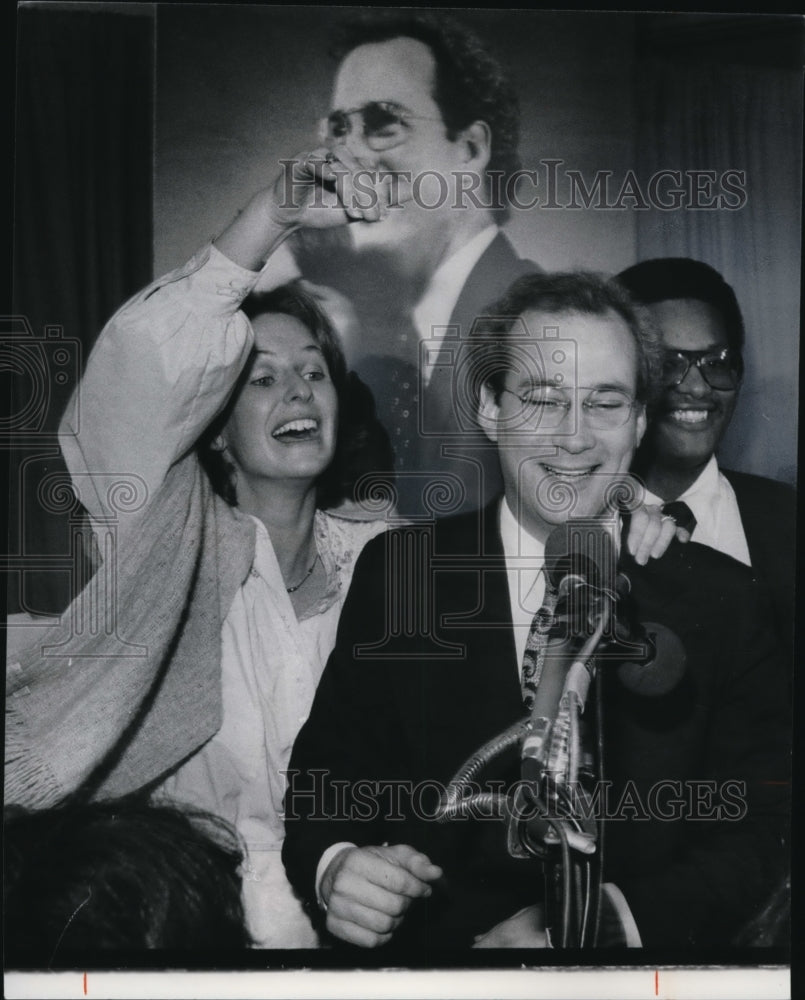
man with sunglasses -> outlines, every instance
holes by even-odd
[[[794,490],[775,480],[719,468],[715,454],[733,415],[743,375],[744,324],[735,293],[718,272],[705,263],[687,258],[656,258],[639,263],[623,271],[617,278],[636,302],[644,306],[662,338],[664,347],[664,391],[636,459],[635,468],[650,492],[646,502],[683,501],[697,518],[692,540],[719,550],[750,566],[772,594],[775,620],[781,641],[789,651],[793,639],[796,515]]]
[[[615,502],[627,492],[628,472],[656,386],[659,345],[618,285],[586,274],[524,275],[498,302],[473,349],[477,417],[499,458],[504,490],[486,509],[386,533],[368,545],[359,561],[341,618],[338,639],[290,759],[283,859],[291,881],[334,938],[363,947],[390,946],[395,960],[441,957],[471,947],[545,947],[549,942],[535,906],[546,891],[539,862],[516,852],[499,817],[479,810],[437,823],[437,796],[466,760],[489,758],[465,789],[501,799],[526,775],[526,742],[498,740],[499,755],[480,750],[533,712],[531,734],[544,720],[534,706],[555,679],[537,637],[555,629],[563,584],[611,598],[617,586],[569,576],[555,583],[549,570],[551,539],[575,517],[618,536]],[[601,933],[597,943],[653,947],[679,961],[691,950],[727,944],[773,888],[784,861],[779,839],[787,770],[785,687],[771,629],[760,613],[750,572],[711,548],[673,543],[664,556],[641,568],[621,545],[618,566],[632,587],[617,611],[673,635],[650,675],[621,673],[617,655],[597,662],[601,687],[583,715],[588,727],[601,705],[604,778],[594,815],[603,818],[604,912],[618,913],[620,937]],[[557,756],[595,757],[585,737],[563,740],[561,707],[556,717]],[[742,805],[729,812],[724,782],[735,782]],[[585,540],[579,565],[599,551]],[[572,906],[576,892],[566,886],[564,899]]]

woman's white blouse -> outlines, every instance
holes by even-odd
[[[339,616],[357,558],[366,542],[385,528],[383,521],[357,522],[318,511],[315,522],[316,545],[327,574],[328,586],[325,598],[300,621],[295,616],[268,533],[258,519],[252,571],[235,598],[221,629],[223,722],[217,734],[160,786],[160,794],[212,811],[233,823],[244,839],[249,854],[244,869],[244,897],[249,925],[257,946],[267,948],[317,947],[316,936],[286,878],[280,856],[284,832],[282,809],[287,769],[294,740],[309,712],[315,690],[335,640]]]

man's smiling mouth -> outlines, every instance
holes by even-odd
[[[541,463],[544,469],[551,475],[558,478],[576,481],[586,478],[592,475],[598,467],[598,465],[588,466],[581,469],[564,469],[549,465],[545,463]]]
[[[701,408],[701,409],[686,408],[682,409],[672,409],[667,412],[667,418],[676,423],[691,426],[700,425],[706,423],[714,411],[710,409]]]

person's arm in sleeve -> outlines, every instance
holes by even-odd
[[[224,406],[249,355],[254,340],[250,325],[239,306],[258,283],[263,292],[281,282],[272,278],[266,263],[298,225],[292,213],[278,214],[271,188],[256,194],[213,243],[181,267],[153,282],[121,307],[103,329],[91,353],[82,378],[67,407],[59,428],[60,442],[74,485],[91,517],[98,518],[109,513],[109,489],[116,479],[129,480],[135,493],[145,492],[145,498],[132,513],[135,517],[161,485],[169,468],[194,446],[201,434]]]
[[[235,264],[214,247],[207,247],[183,266],[137,294],[118,311],[102,331],[89,358],[86,369],[60,423],[60,444],[79,496],[93,518],[108,514],[108,489],[114,480],[135,477],[136,488],[147,490],[146,503],[163,482],[169,467],[193,446],[201,433],[224,405],[249,354],[253,338],[248,320],[238,309],[260,275]]]
[[[722,814],[719,820],[687,820],[688,845],[672,863],[646,877],[621,878],[618,883],[645,947],[664,947],[727,944],[745,921],[761,908],[783,876],[786,864],[785,832],[789,814],[790,710],[784,671],[765,608],[757,589],[748,585],[739,591],[730,643],[724,648],[713,706],[708,753],[702,764],[702,778],[709,778],[719,790],[729,783],[730,795],[713,801]]]
[[[344,941],[370,948],[388,942],[414,900],[431,894],[431,884],[443,874],[414,844],[405,843],[400,823],[388,822],[384,815],[384,786],[406,778],[402,734],[393,693],[393,673],[400,667],[379,659],[357,657],[354,651],[378,638],[386,624],[386,588],[377,584],[385,575],[385,535],[370,541],[359,560],[342,615],[336,645],[319,684],[309,718],[298,735],[290,762],[285,807],[286,836],[282,856],[290,879],[314,914],[321,906],[327,930]],[[342,846],[320,870],[321,859],[333,845]]]

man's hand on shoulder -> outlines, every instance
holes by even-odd
[[[322,877],[320,893],[327,910],[326,925],[329,932],[346,942],[364,947],[377,947],[388,942],[414,899],[432,895],[431,883],[442,877],[442,869],[431,863],[428,857],[408,845],[380,846],[344,848],[329,864]]]

